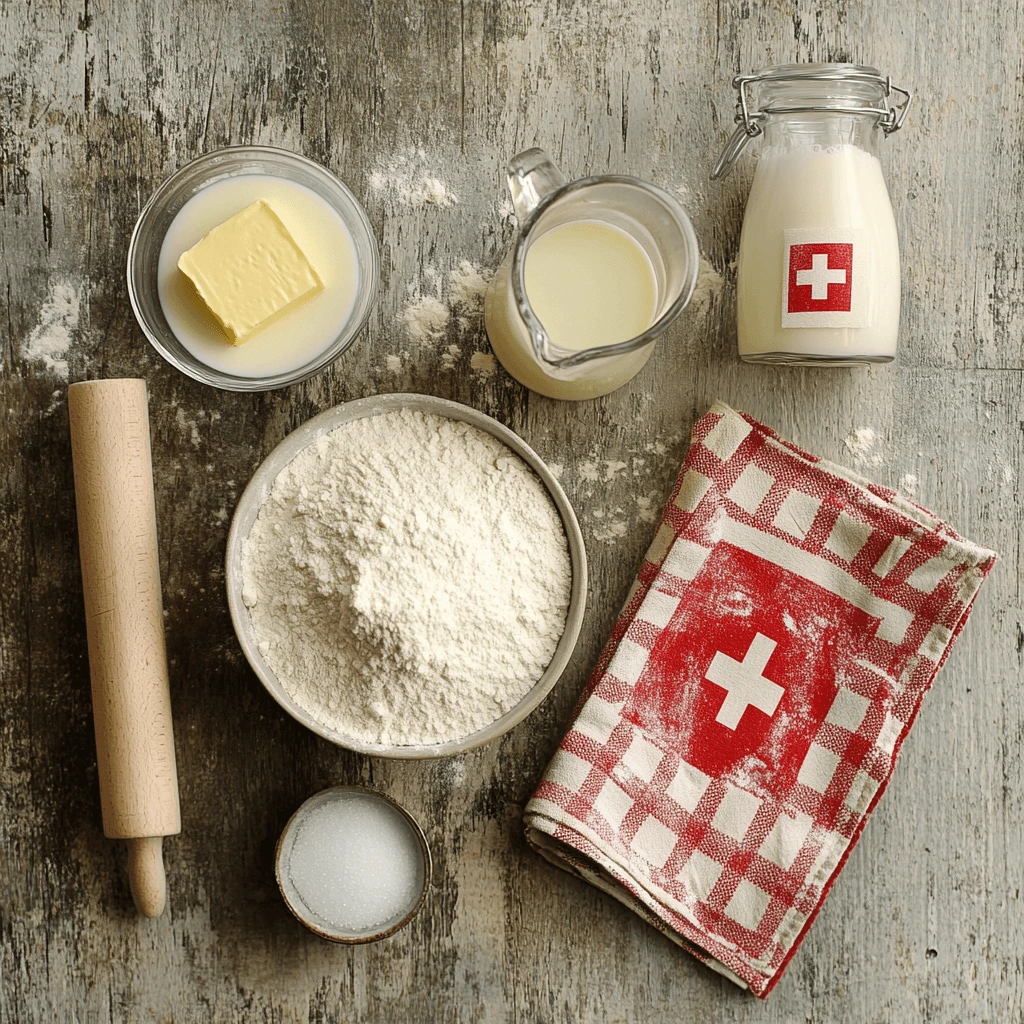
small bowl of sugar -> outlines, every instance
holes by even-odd
[[[340,786],[324,790],[305,800],[286,825],[276,850],[276,877],[282,896],[291,913],[306,927],[324,939],[340,943],[357,944],[378,941],[400,930],[416,916],[424,900],[431,878],[431,857],[425,835],[413,816],[387,796],[358,787]]]

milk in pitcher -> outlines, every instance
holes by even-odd
[[[654,321],[657,299],[657,285],[650,259],[634,238],[625,231],[611,224],[588,219],[555,226],[535,240],[527,252],[525,267],[526,290],[531,306],[555,345],[575,351],[620,343],[642,334]]]
[[[592,176],[568,183],[542,150],[531,149],[517,155],[509,163],[507,181],[519,228],[515,242],[489,283],[484,302],[485,326],[495,355],[511,375],[535,392],[556,399],[585,400],[608,394],[634,377],[650,358],[657,340],[686,306],[692,293],[699,264],[697,242],[688,218],[675,199],[656,186],[632,177],[613,175]]]

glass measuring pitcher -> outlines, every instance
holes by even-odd
[[[515,243],[491,281],[485,297],[485,324],[494,353],[511,375],[532,390],[555,399],[587,399],[607,394],[630,380],[648,361],[657,338],[687,306],[699,269],[699,250],[693,229],[682,207],[664,190],[633,177],[609,175],[585,177],[569,184],[542,149],[530,149],[511,159],[506,177],[520,231]]]

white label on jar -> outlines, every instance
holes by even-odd
[[[847,229],[821,228],[784,230],[784,247],[781,328],[860,328],[868,326],[868,284],[870,256],[865,232]]]

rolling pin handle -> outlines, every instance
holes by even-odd
[[[159,917],[163,912],[166,902],[166,879],[162,856],[163,836],[128,839],[129,858],[128,869],[130,887],[134,903],[139,913],[149,918]]]

